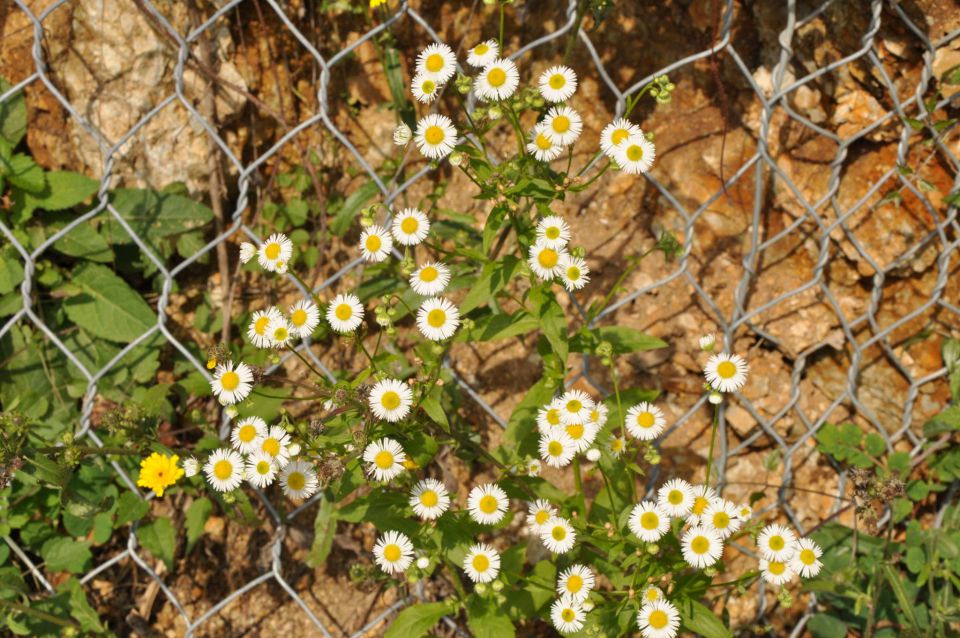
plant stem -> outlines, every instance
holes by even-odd
[[[505,20],[505,6],[502,0],[499,4],[499,35],[498,42],[500,51],[499,52],[499,57],[504,58],[504,42]]]
[[[712,465],[714,449],[719,420],[719,404],[714,404],[714,413],[711,431],[711,438],[706,469],[706,488],[710,487],[712,472]]]
[[[564,57],[564,63],[565,65],[569,64],[569,61],[584,18],[587,5],[587,0],[580,0],[578,3],[574,26],[568,39]]]
[[[77,628],[78,626],[75,622],[61,618],[52,614],[23,605],[19,603],[4,600],[0,599],[0,605],[4,605],[17,612],[43,620],[60,626]]]
[[[587,522],[587,516],[585,496],[582,483],[582,479],[580,461],[579,457],[575,456],[573,460],[573,464],[572,468],[574,473],[575,487],[578,497],[581,516],[582,516],[585,523]]]

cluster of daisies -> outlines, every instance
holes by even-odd
[[[536,241],[529,249],[528,264],[532,272],[541,280],[548,281],[559,278],[566,289],[571,292],[583,288],[589,281],[589,269],[582,258],[571,255],[568,251],[568,245],[571,239],[570,228],[563,218],[555,215],[549,215],[539,221],[536,230]]]

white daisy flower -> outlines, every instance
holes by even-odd
[[[757,543],[761,556],[770,561],[788,562],[794,555],[798,547],[798,541],[793,531],[783,525],[773,524],[763,528],[757,538]]]
[[[221,404],[226,405],[242,402],[248,396],[252,389],[253,379],[253,373],[249,366],[241,362],[235,366],[231,360],[216,367],[211,384],[213,394],[218,397]]]
[[[215,451],[208,457],[203,469],[208,481],[213,489],[220,492],[228,492],[238,487],[243,480],[244,468],[243,456],[232,450],[223,448]]]
[[[267,240],[260,248],[258,252],[258,260],[261,267],[268,271],[275,272],[291,260],[293,245],[291,240],[284,234],[276,233],[269,236]]]
[[[627,445],[627,442],[625,438],[616,436],[612,436],[609,441],[608,448],[611,454],[615,457],[621,456],[626,449]]]
[[[642,590],[640,597],[641,604],[645,604],[663,600],[663,592],[658,586],[650,585]]]
[[[535,157],[538,161],[549,162],[560,156],[563,150],[563,146],[553,141],[553,139],[546,134],[546,124],[542,122],[534,126],[530,134],[530,141],[526,144],[527,151]]]
[[[539,499],[529,505],[526,520],[526,525],[529,531],[539,534],[545,524],[557,514],[557,510],[545,499]]]
[[[546,101],[554,103],[564,102],[568,99],[575,93],[577,86],[577,76],[573,70],[565,66],[552,66],[541,74],[538,81],[540,93]]]
[[[711,503],[719,497],[715,490],[704,485],[692,487],[694,498],[690,513],[686,520],[690,525],[703,525],[704,521],[702,517]]]
[[[467,62],[470,66],[477,68],[484,68],[499,57],[499,46],[497,40],[491,39],[474,46],[468,53]]]
[[[702,568],[715,564],[723,554],[723,544],[719,534],[713,530],[700,526],[694,526],[686,530],[683,534],[681,540],[682,553],[685,560],[691,567]]]
[[[485,101],[500,101],[509,98],[515,91],[519,83],[519,74],[516,64],[508,59],[496,59],[484,67],[475,80],[474,89],[478,97]]]
[[[417,516],[425,520],[434,520],[441,516],[449,507],[450,499],[447,489],[440,481],[428,478],[417,483],[412,490],[409,502]]]
[[[695,497],[694,491],[691,485],[682,479],[673,479],[664,484],[658,491],[658,495],[657,502],[671,517],[684,517],[690,514],[694,505]]]
[[[716,531],[724,540],[728,538],[739,530],[741,522],[737,514],[737,508],[730,502],[726,500],[718,498],[711,502],[701,517],[701,524]]]
[[[277,319],[283,316],[276,307],[271,306],[268,309],[254,312],[247,332],[247,336],[251,343],[258,348],[267,348],[271,346],[267,331],[267,327],[271,320]]]
[[[564,596],[555,601],[551,607],[551,620],[556,630],[562,634],[574,633],[579,631],[583,628],[586,615],[580,602],[568,596]]]
[[[257,253],[257,249],[254,244],[247,242],[242,242],[240,246],[239,255],[240,262],[244,264],[248,263]]]
[[[576,453],[582,453],[587,451],[593,443],[599,430],[595,424],[587,422],[585,423],[576,423],[563,426],[564,430],[575,446]]]
[[[742,503],[737,506],[737,517],[742,521],[749,520],[752,516],[753,512],[753,508],[747,503]]]
[[[639,538],[645,542],[655,543],[670,529],[670,517],[668,513],[654,502],[645,500],[634,506],[628,521],[628,528]]]
[[[422,74],[417,74],[413,79],[411,83],[411,91],[414,97],[421,103],[428,103],[432,102],[438,97],[439,93],[440,85],[435,78]]]
[[[746,381],[748,370],[747,362],[739,355],[722,353],[711,356],[704,369],[706,379],[710,385],[720,392],[734,392],[739,390]]]
[[[183,467],[184,473],[187,478],[190,478],[198,474],[199,469],[199,464],[198,460],[194,457],[190,457],[183,462]]]
[[[471,518],[478,523],[483,524],[495,525],[503,519],[509,506],[509,500],[505,492],[497,484],[490,483],[475,486],[468,495],[467,505]]]
[[[680,615],[676,606],[665,600],[657,600],[657,601],[645,603],[638,613],[637,620],[641,633],[642,638],[673,638],[677,635],[680,623]]]
[[[646,173],[653,164],[655,157],[655,147],[653,143],[641,135],[633,135],[616,147],[613,152],[613,159],[624,172],[631,174]]]
[[[591,423],[595,424],[599,430],[606,424],[609,412],[608,408],[602,403],[597,403],[591,411],[588,420]]]
[[[372,387],[368,400],[371,409],[377,418],[392,422],[397,422],[408,416],[413,398],[412,390],[406,382],[393,379],[384,379],[379,381]]]
[[[539,242],[530,247],[528,262],[529,267],[538,278],[544,281],[551,280],[560,274],[560,257],[566,254],[565,249],[559,248],[554,248]]]
[[[409,142],[412,137],[412,132],[409,126],[405,123],[400,123],[393,132],[393,141],[396,146],[404,146]]]
[[[410,277],[410,284],[413,290],[419,295],[429,297],[437,295],[444,291],[450,280],[451,275],[448,267],[440,262],[431,262],[423,265],[416,270]]]
[[[560,259],[559,267],[561,280],[565,288],[571,292],[581,289],[589,282],[589,269],[583,259],[565,254]]]
[[[332,329],[339,333],[346,333],[354,331],[363,321],[364,313],[364,308],[357,296],[352,294],[339,294],[330,302],[326,312],[326,318]]]
[[[417,315],[417,326],[423,336],[433,341],[439,341],[451,337],[456,331],[460,323],[460,316],[459,311],[448,299],[434,297],[424,301],[419,308]]]
[[[698,342],[700,349],[706,352],[711,352],[714,348],[716,343],[716,339],[715,334],[712,333],[701,336],[699,339]]]
[[[256,450],[257,446],[257,440],[267,432],[267,423],[261,418],[254,416],[250,416],[241,420],[233,427],[231,435],[231,443],[234,448],[242,454],[250,454]]]
[[[289,461],[290,455],[289,451],[290,439],[289,433],[282,426],[270,426],[265,435],[258,440],[257,445],[257,449],[269,455],[280,469],[285,467]]]
[[[571,234],[569,226],[562,217],[555,215],[550,215],[541,219],[538,223],[536,231],[537,242],[557,248],[564,248],[569,242],[571,238]]]
[[[653,440],[663,432],[666,420],[661,409],[648,402],[642,402],[628,409],[625,420],[626,429],[631,435],[640,440]]]
[[[270,341],[271,346],[275,348],[282,348],[289,345],[294,335],[292,327],[285,317],[281,316],[271,318],[267,325],[266,329],[267,337]]]
[[[782,585],[788,583],[796,577],[796,573],[792,567],[792,563],[779,561],[769,561],[762,558],[759,562],[759,566],[762,578],[768,583],[774,585]]]
[[[305,500],[314,494],[319,487],[318,476],[310,463],[300,460],[295,460],[286,465],[280,473],[280,483],[286,496],[295,500]]]
[[[546,127],[544,134],[555,143],[565,147],[571,144],[580,136],[582,130],[582,121],[580,115],[570,107],[562,106],[554,106],[547,114],[544,120]]]
[[[539,450],[541,457],[549,466],[559,468],[564,467],[571,463],[577,451],[577,445],[564,431],[557,429],[557,430],[545,433],[541,435],[539,445]]]
[[[543,525],[540,531],[540,536],[541,540],[547,549],[556,554],[563,554],[569,551],[574,547],[576,538],[576,532],[570,523],[564,518],[558,516],[554,516]]]
[[[492,581],[498,576],[500,565],[500,555],[491,545],[479,543],[472,546],[464,558],[463,567],[468,577],[475,583],[487,583]]]
[[[383,571],[389,574],[403,573],[412,563],[414,554],[414,547],[407,536],[397,531],[388,531],[376,541],[373,550],[376,561]]]
[[[797,543],[797,550],[790,562],[789,566],[791,570],[797,573],[804,578],[814,577],[819,573],[823,566],[822,562],[819,559],[823,553],[822,549],[811,539],[807,538],[800,538]]]
[[[526,470],[528,475],[534,477],[539,476],[542,471],[542,462],[538,459],[532,459],[527,462]]]
[[[595,406],[595,403],[587,393],[580,390],[574,389],[566,392],[561,396],[559,402],[561,423],[566,424],[578,424],[587,421],[591,412]]]
[[[592,571],[588,567],[581,564],[574,564],[569,567],[560,574],[557,583],[557,592],[561,597],[568,596],[576,602],[581,602],[587,598],[590,592],[595,587],[595,577]]]
[[[537,423],[538,430],[543,434],[550,432],[552,428],[561,425],[559,399],[554,399],[551,403],[543,407],[538,410]]]
[[[320,318],[319,308],[311,301],[306,299],[302,299],[289,308],[289,322],[291,326],[291,331],[295,333],[302,338],[306,338],[310,336],[319,324]]]
[[[261,451],[254,453],[247,457],[245,469],[245,476],[249,483],[255,487],[264,488],[273,483],[277,475],[277,467],[270,455]]]
[[[381,262],[388,258],[392,249],[392,239],[387,230],[379,226],[375,225],[364,230],[360,236],[361,254],[365,261],[375,263]]]
[[[417,208],[406,208],[399,212],[394,218],[392,226],[392,230],[393,236],[398,243],[407,246],[419,245],[428,235],[430,227],[430,222],[426,215]]]
[[[405,453],[399,443],[389,438],[385,438],[372,442],[364,449],[363,460],[368,464],[367,473],[379,481],[390,481],[404,470],[404,463],[407,458]]]
[[[600,140],[602,152],[609,157],[613,158],[614,154],[614,150],[630,137],[642,136],[641,128],[623,118],[619,118],[605,127],[601,133]]]
[[[438,114],[430,114],[418,122],[415,139],[417,145],[421,153],[427,157],[434,159],[441,159],[452,152],[457,142],[457,132],[452,122],[448,117]]]
[[[442,84],[446,82],[455,74],[457,61],[455,53],[449,46],[443,43],[436,43],[428,46],[418,54],[416,67],[417,73],[433,78],[437,83]]]

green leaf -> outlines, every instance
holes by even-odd
[[[886,445],[883,437],[875,433],[871,433],[866,436],[865,443],[866,452],[875,457],[880,457],[886,450]]]
[[[32,213],[36,208],[51,211],[59,211],[74,207],[98,192],[99,185],[97,181],[78,173],[67,171],[55,171],[46,173],[46,181],[41,190],[25,194],[22,203],[18,203],[24,210],[21,215]]]
[[[567,323],[565,315],[563,311],[552,292],[539,287],[530,290],[528,298],[533,307],[532,314],[537,318],[540,329],[552,348],[554,353],[559,357],[561,364],[565,367],[569,351]]]
[[[329,493],[325,492],[323,497],[319,502],[319,506],[314,523],[314,540],[306,560],[307,564],[314,568],[324,564],[331,550],[333,541],[336,534],[338,515],[336,503]]]
[[[127,491],[120,495],[117,504],[115,527],[117,528],[140,519],[148,513],[151,504],[133,492]]]
[[[949,406],[924,424],[923,431],[926,438],[934,438],[945,432],[960,430],[960,406]]]
[[[956,85],[960,84],[960,65],[955,65],[944,72],[941,76],[941,82],[948,85]]]
[[[133,230],[137,234],[153,249],[158,252],[158,243],[161,239],[203,227],[213,219],[213,213],[209,208],[189,198],[177,194],[141,189],[116,189],[111,194],[111,203],[114,208]],[[117,221],[111,217],[104,220],[101,230],[110,243],[130,243],[134,240]]]
[[[94,228],[89,222],[83,222],[72,228],[69,232],[54,243],[52,248],[61,253],[73,257],[104,263],[112,262],[114,258],[113,250],[104,238]],[[51,224],[45,227],[51,234],[66,225],[61,223],[59,224]]]
[[[685,599],[680,602],[680,610],[683,627],[705,638],[732,638],[732,633],[712,611],[698,602],[689,599]]]
[[[44,188],[45,184],[44,173],[42,169],[30,156],[18,153],[13,155],[8,159],[0,158],[0,174],[13,186],[29,193],[40,193]]]
[[[0,137],[9,144],[11,148],[17,145],[27,132],[27,112],[24,94],[20,91],[0,104]],[[0,76],[0,95],[5,94],[13,86],[4,78]]]
[[[461,315],[464,315],[487,301],[492,300],[495,296],[515,275],[518,271],[521,263],[519,259],[512,255],[505,255],[501,260],[487,263],[464,299],[460,306]]]
[[[467,623],[473,638],[513,638],[516,634],[515,628],[509,619],[500,610],[497,604],[484,598],[473,596],[467,602]]]
[[[666,347],[667,343],[660,339],[646,334],[636,329],[620,326],[605,326],[592,329],[583,329],[571,339],[570,347],[571,351],[595,354],[598,345],[605,341],[611,344],[614,354],[624,354],[634,352],[638,352]]]
[[[900,610],[906,618],[912,629],[919,631],[921,627],[914,609],[915,603],[912,597],[908,596],[903,583],[902,576],[890,564],[883,564],[881,567],[882,572],[889,584],[900,606]]]
[[[58,588],[61,592],[65,591],[69,593],[70,615],[79,622],[80,626],[84,631],[94,633],[103,633],[106,631],[101,622],[99,614],[96,611],[89,603],[85,591],[79,581],[74,578],[72,578]]]
[[[538,329],[540,324],[536,317],[524,311],[518,311],[512,315],[504,314],[492,314],[489,310],[473,322],[473,327],[467,330],[462,329],[456,334],[455,341],[494,341],[529,333]]]
[[[186,553],[189,553],[197,541],[203,533],[205,525],[213,510],[213,504],[207,497],[200,497],[192,502],[188,508],[185,517],[185,527],[187,542]]]
[[[421,603],[406,607],[394,620],[384,635],[384,638],[421,638],[440,621],[443,616],[450,612],[450,606],[443,602],[433,602],[429,603]]]
[[[24,275],[23,267],[18,255],[14,254],[11,250],[9,255],[6,250],[0,253],[0,294],[6,294],[11,292],[23,281]]]
[[[449,432],[450,427],[448,419],[444,410],[438,398],[434,395],[439,394],[439,389],[435,388],[431,394],[422,399],[420,405],[431,419],[445,430]]]
[[[380,191],[376,183],[372,180],[363,184],[348,197],[343,203],[330,225],[330,230],[336,235],[342,237],[350,227],[358,214],[367,201],[377,195]]]
[[[814,638],[835,638],[848,635],[848,627],[843,621],[836,617],[825,613],[815,613],[808,622],[807,627]]]
[[[169,570],[173,570],[174,555],[176,547],[176,534],[171,521],[166,517],[158,517],[153,521],[144,525],[137,529],[137,536],[142,546],[149,550],[154,556],[161,559]]]
[[[88,543],[61,536],[57,536],[46,541],[41,548],[40,553],[44,560],[46,569],[51,572],[64,571],[69,571],[73,573],[78,573],[83,571],[87,568],[92,556]]]
[[[127,283],[108,268],[97,264],[86,263],[75,269],[71,282],[82,292],[65,300],[64,308],[68,317],[76,324],[91,334],[113,342],[127,343],[134,340],[156,324],[156,317],[148,305]]]
[[[542,378],[532,386],[522,400],[516,407],[510,417],[504,435],[504,443],[497,451],[499,457],[506,462],[529,454],[537,457],[536,444],[536,437],[532,436],[535,428],[536,417],[538,409],[552,399],[557,386],[551,379]]]

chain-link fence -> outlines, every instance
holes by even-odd
[[[662,205],[672,210],[683,251],[663,272],[616,299],[591,322],[610,321],[640,297],[662,290],[686,293],[721,330],[726,347],[747,336],[790,362],[786,382],[774,389],[784,400],[772,410],[739,395],[736,403],[756,425],[744,433],[732,433],[726,407],[720,411],[717,466],[723,483],[729,462],[763,438],[782,456],[782,487],[768,509],[780,508],[802,534],[808,530],[792,506],[795,455],[806,451],[821,425],[849,416],[882,436],[889,450],[906,445],[916,454],[924,442],[916,426],[916,403],[923,389],[944,381],[946,370],[940,366],[921,375],[903,346],[903,329],[917,319],[949,326],[960,317],[960,300],[949,286],[952,259],[960,240],[956,209],[933,197],[922,181],[905,169],[920,137],[949,175],[949,191],[960,186],[957,159],[946,141],[952,129],[938,126],[932,114],[950,107],[950,99],[931,92],[935,60],[960,34],[954,30],[933,41],[902,2],[860,2],[867,24],[856,49],[823,65],[795,51],[795,40],[834,4],[831,0],[801,8],[792,0],[783,7],[778,55],[767,75],[758,74],[756,61],[747,62],[735,37],[734,16],[745,7],[728,0],[718,11],[713,43],[623,87],[595,43],[595,33],[576,32],[577,53],[594,65],[579,72],[598,76],[617,115],[625,111],[627,100],[658,74],[678,75],[703,60],[742,75],[757,106],[752,153],[740,159],[737,170],[701,196],[679,196],[656,169],[645,178]],[[403,183],[385,182],[331,115],[331,71],[383,31],[408,20],[423,32],[423,40],[441,40],[428,18],[403,1],[387,19],[333,55],[323,55],[276,0],[264,0],[285,28],[307,50],[319,71],[318,112],[287,130],[258,158],[244,162],[185,92],[184,71],[201,37],[245,0],[230,0],[185,35],[149,0],[136,3],[178,45],[174,93],[162,99],[119,139],[109,139],[63,93],[49,73],[44,23],[67,3],[61,0],[36,11],[25,0],[16,0],[16,9],[27,16],[33,30],[33,72],[0,96],[0,104],[34,84],[42,84],[102,153],[103,165],[97,204],[29,252],[3,223],[0,229],[23,259],[22,308],[0,328],[1,337],[20,321],[34,325],[85,376],[87,383],[77,435],[103,446],[90,424],[99,382],[130,351],[158,332],[204,376],[208,370],[167,327],[171,294],[178,275],[239,232],[258,244],[262,238],[243,220],[255,175],[303,130],[322,124],[377,186],[387,207],[419,180],[430,179],[430,166],[424,166]],[[77,226],[99,216],[108,216],[121,226],[158,271],[162,286],[156,306],[156,324],[98,370],[88,369],[34,311],[35,266],[40,255]],[[170,268],[112,205],[107,193],[127,143],[165,109],[175,103],[183,107],[216,145],[237,177],[237,193],[227,227],[189,258]],[[189,636],[236,599],[269,580],[280,584],[324,636],[335,635],[285,577],[282,547],[286,529],[317,501],[317,497],[283,516],[261,495],[275,527],[271,568],[198,615],[192,615],[139,552],[136,525],[130,532],[126,549],[81,576],[84,585],[119,562],[130,559],[153,580],[183,618]],[[719,299],[705,281],[700,226],[715,206],[742,182],[752,183],[742,259],[728,268],[735,285],[728,300]],[[840,131],[798,104],[798,97],[852,67],[863,70],[886,97],[866,126]],[[925,216],[894,256],[880,255],[863,235],[862,214],[874,212],[877,199],[891,190],[907,196]],[[827,140],[835,148],[817,170],[822,179],[821,191],[812,196],[779,155],[785,122],[798,126],[806,136]],[[798,349],[769,327],[770,313],[812,296],[825,307],[836,330],[810,338]],[[807,236],[814,257],[805,276],[769,294],[761,293],[780,243],[799,235]],[[862,142],[872,140],[881,132],[894,136],[895,154],[853,199],[841,194]],[[827,407],[813,411],[803,405],[811,366],[826,347],[845,356],[845,380],[829,392]],[[900,382],[899,420],[893,428],[862,395],[865,371],[879,363],[893,370]],[[891,19],[912,38],[907,45],[920,49],[919,73],[908,83],[892,76],[882,59],[893,47],[877,35]],[[578,23],[577,0],[556,4],[556,29],[511,54],[513,60],[571,36]],[[856,260],[865,302],[853,312],[835,291],[836,274],[830,270],[836,259]],[[921,300],[892,315],[886,311],[887,295],[905,277],[904,268],[926,275]],[[772,231],[768,212],[774,192],[792,199],[792,217]],[[450,367],[461,388],[496,422],[505,426],[506,417]],[[585,355],[570,384],[586,382],[605,397],[609,392]],[[55,588],[13,539],[4,537],[18,559],[51,595]],[[706,399],[701,393],[674,422],[663,440],[701,413]],[[351,636],[366,635],[406,603],[392,604]],[[319,292],[363,266],[355,258],[312,291]],[[333,375],[305,340],[298,349],[333,380]],[[835,513],[845,492],[844,476],[837,466]],[[132,491],[138,490],[126,471],[115,463],[115,470]],[[573,296],[569,304],[585,322],[588,315]],[[781,425],[788,419],[802,427],[786,435]],[[792,635],[802,634],[809,612],[796,626]],[[660,130],[659,138],[668,139],[671,130]],[[765,599],[761,587],[759,615]]]

